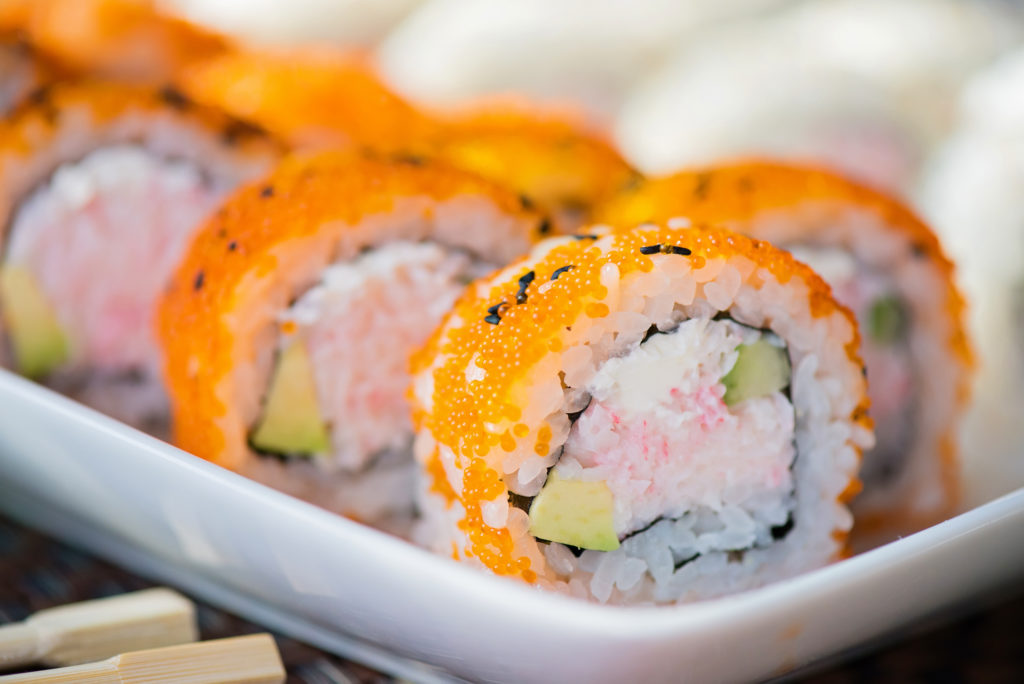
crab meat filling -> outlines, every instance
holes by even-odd
[[[326,469],[361,471],[379,458],[393,460],[409,453],[412,427],[405,393],[409,383],[408,358],[427,338],[470,281],[493,268],[466,253],[429,242],[418,243],[399,241],[366,251],[353,260],[328,266],[315,285],[278,316],[280,334],[277,366],[269,384],[262,415],[250,434],[250,443],[258,452],[310,457]],[[308,360],[294,361],[296,344]],[[275,400],[277,392],[287,392],[289,399]],[[302,377],[282,378],[289,372]]]
[[[67,343],[59,345],[7,324],[14,349],[62,348],[64,353],[33,363],[32,374],[46,379],[49,384],[101,410],[137,425],[166,414],[166,401],[159,378],[159,353],[152,329],[152,315],[155,303],[184,250],[194,229],[230,188],[206,176],[192,163],[159,157],[137,145],[118,145],[96,150],[75,163],[65,164],[21,204],[12,221],[2,267],[19,275],[14,280],[25,286],[5,289],[4,300],[30,293],[45,305],[57,325],[29,327],[57,331]],[[18,302],[4,302],[10,308],[18,308]]]
[[[741,550],[769,544],[792,518],[794,479],[792,469],[796,456],[794,409],[785,391],[790,381],[789,360],[781,341],[774,335],[726,320],[688,319],[671,332],[652,335],[624,355],[606,360],[586,386],[591,401],[573,424],[562,453],[530,511],[536,537],[587,548],[611,551],[618,543],[602,546],[577,535],[545,534],[546,522],[543,518],[545,490],[564,482],[597,483],[607,489],[611,510],[604,512],[618,541],[645,531],[661,519],[690,519],[691,536],[674,547],[680,562],[708,552]]]

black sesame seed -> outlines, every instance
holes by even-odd
[[[552,226],[550,220],[546,218],[543,218],[538,228],[538,233],[541,235],[549,235],[552,231]]]
[[[697,199],[704,200],[707,196],[710,187],[711,179],[712,178],[710,173],[702,173],[698,175],[696,185],[694,189],[694,194]]]
[[[263,187],[260,191],[260,196],[264,198],[268,198],[274,196],[275,192],[273,186],[269,185]]]
[[[646,255],[658,254],[661,250],[661,244],[656,244],[654,245],[645,246],[640,248],[640,253]]]
[[[501,319],[498,315],[494,314],[490,314],[484,318],[485,322],[496,325],[500,323]]]
[[[232,251],[236,251],[237,247],[238,246],[237,241],[230,241],[228,245],[228,250],[234,252]]]
[[[918,258],[923,258],[927,253],[927,249],[923,244],[919,243],[914,243],[911,248],[914,256]]]
[[[265,135],[265,131],[261,128],[255,125],[246,122],[238,121],[231,121],[221,130],[221,140],[227,145],[232,146],[237,144],[242,138],[259,135]]]
[[[487,309],[488,313],[494,315],[498,315],[502,307],[506,306],[506,303],[503,299],[502,301],[492,306]]]
[[[162,101],[169,106],[176,109],[183,109],[188,107],[191,103],[187,96],[173,86],[167,85],[160,89],[159,96]]]
[[[637,173],[632,173],[629,178],[625,181],[621,187],[621,190],[626,191],[634,190],[641,186],[644,177]]]
[[[48,84],[37,88],[32,91],[26,96],[26,100],[35,105],[40,105],[48,103],[51,92],[51,88]]]
[[[665,247],[664,251],[669,254],[673,254],[687,256],[692,254],[692,251],[688,248],[670,245]]]
[[[519,286],[519,289],[516,296],[516,304],[524,304],[527,300],[526,290],[535,278],[535,272],[531,270],[520,278],[518,282]]]
[[[199,270],[194,279],[193,286],[194,290],[197,291],[201,290],[204,284],[205,278],[205,274],[203,270]]]
[[[574,235],[571,237],[575,240],[595,240],[599,239],[599,236],[594,234],[583,234],[579,235]]]
[[[532,200],[528,196],[524,194],[520,194],[519,199],[521,206],[524,210],[532,210],[535,206]]]
[[[558,269],[553,272],[550,278],[552,281],[557,280],[559,276],[566,272],[575,268],[575,265],[569,264]]]
[[[413,166],[421,166],[426,163],[426,159],[422,156],[411,154],[400,154],[395,156],[395,161]]]

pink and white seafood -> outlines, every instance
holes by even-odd
[[[305,342],[314,370],[316,392],[323,420],[329,425],[331,453],[317,455],[322,467],[358,471],[383,452],[409,451],[412,427],[406,396],[409,355],[426,340],[470,280],[494,268],[463,251],[447,249],[437,244],[399,241],[369,250],[352,261],[333,264],[321,274],[320,281],[278,317],[283,328],[291,331],[282,338],[281,349],[300,338]]]
[[[761,338],[760,332],[730,322],[695,319],[682,322],[674,332],[654,335],[626,355],[608,359],[585,386],[591,402],[574,423],[555,470],[562,479],[606,482],[614,499],[615,534],[623,538],[662,518],[673,519],[699,511],[726,524],[713,542],[703,538],[702,550],[746,548],[771,539],[770,528],[784,525],[792,503],[793,478],[790,469],[795,455],[793,406],[782,391],[743,401],[730,408],[723,400],[726,390],[722,380],[737,361],[739,345]]]
[[[4,264],[25,268],[35,275],[70,344],[69,360],[50,379],[55,386],[67,388],[88,404],[138,425],[167,412],[159,380],[160,356],[152,328],[153,307],[195,228],[226,193],[231,184],[206,178],[193,163],[156,158],[137,146],[113,146],[97,150],[78,162],[60,166],[48,183],[23,202],[13,221]],[[116,379],[128,372],[140,376],[138,382],[123,384]]]
[[[107,82],[77,81],[57,83],[38,91],[0,125],[0,238],[2,242],[2,305],[4,362],[60,391],[128,423],[162,436],[166,428],[168,407],[160,372],[161,360],[154,329],[155,304],[196,229],[217,204],[238,185],[264,172],[280,153],[280,147],[261,132],[189,100],[172,88],[159,89]],[[34,350],[59,349],[40,362]],[[32,323],[43,317],[51,323],[44,331]]]

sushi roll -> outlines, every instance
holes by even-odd
[[[234,50],[193,64],[179,73],[177,82],[188,95],[199,102],[219,107],[230,113],[267,129],[296,147],[305,148],[354,146],[389,152],[400,151],[416,152],[416,144],[434,133],[435,123],[381,83],[362,58],[323,45],[318,47]]]
[[[584,122],[574,111],[538,110],[520,101],[501,98],[468,107],[443,117],[438,132],[425,147],[427,153],[511,186],[552,217],[555,232],[570,233],[586,222],[592,209],[599,201],[640,180],[640,176],[602,135]]]
[[[621,603],[693,601],[747,589],[824,565],[840,556],[853,520],[845,503],[856,491],[860,451],[873,443],[856,324],[850,312],[833,300],[827,285],[809,269],[773,246],[716,228],[673,229],[650,225],[617,234],[552,238],[536,246],[532,254],[473,286],[414,360],[413,397],[417,429],[416,456],[423,473],[420,539],[437,551],[501,575],[601,602]]]
[[[258,131],[218,112],[195,105],[177,91],[95,82],[61,84],[35,91],[0,127],[0,314],[3,356],[10,367],[130,424],[162,435],[168,410],[159,375],[159,352],[152,329],[154,304],[196,227],[227,193],[242,182],[263,173],[278,155],[279,147]]]
[[[620,195],[598,211],[598,219],[625,228],[647,220],[667,221],[674,217],[723,223],[732,229],[787,249],[829,281],[837,298],[856,313],[861,326],[877,446],[865,454],[861,475],[865,490],[853,505],[860,530],[878,529],[883,538],[916,530],[953,513],[960,498],[956,430],[968,396],[972,357],[964,325],[964,302],[953,280],[953,268],[930,229],[909,209],[887,196],[824,170],[773,162],[747,162],[690,171],[656,179]]]
[[[518,196],[476,176],[441,164],[406,158],[373,158],[334,152],[288,160],[269,177],[238,192],[203,229],[178,268],[160,308],[159,329],[166,352],[165,370],[172,401],[174,442],[190,452],[332,510],[393,530],[402,525],[412,509],[411,426],[406,395],[409,353],[429,335],[469,281],[527,251],[545,218],[523,206]]]

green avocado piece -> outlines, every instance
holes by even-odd
[[[27,268],[9,265],[0,269],[0,302],[13,349],[17,371],[30,378],[41,378],[69,358],[69,347],[65,333],[61,328],[53,308],[47,300],[34,276]]]
[[[908,327],[908,315],[904,302],[898,296],[884,296],[873,301],[868,313],[867,329],[870,336],[874,341],[884,345],[894,344],[905,337]]]
[[[729,407],[747,399],[764,396],[783,389],[790,383],[791,370],[788,356],[785,349],[773,345],[763,338],[751,344],[741,344],[738,348],[738,357],[734,366],[722,379],[726,389],[723,401]]]
[[[272,376],[261,419],[251,434],[250,443],[256,450],[292,455],[311,455],[328,451],[330,444],[327,426],[321,415],[315,385],[312,366],[307,349],[301,341],[295,341],[281,352]]]
[[[586,549],[609,551],[619,548],[619,541],[613,527],[613,511],[614,503],[611,491],[604,481],[582,481],[561,479],[553,470],[540,493],[534,499],[529,509],[530,533],[536,538],[570,545]]]

